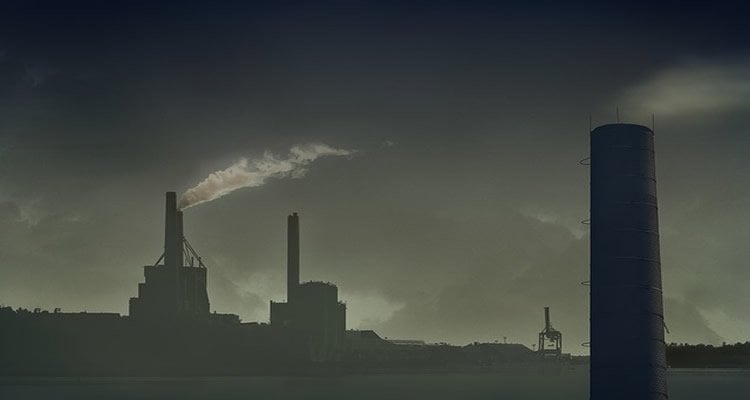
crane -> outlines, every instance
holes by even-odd
[[[537,352],[544,358],[560,358],[562,355],[562,333],[551,326],[550,317],[550,307],[544,307],[545,319],[545,327],[539,334],[539,342]]]

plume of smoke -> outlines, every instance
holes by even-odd
[[[750,59],[739,59],[711,62],[694,62],[673,67],[662,71],[647,81],[627,91],[624,97],[625,102],[630,108],[665,116],[687,115],[697,113],[711,113],[746,109],[750,103]]]
[[[184,209],[219,198],[241,188],[262,186],[270,178],[303,178],[307,170],[307,166],[318,158],[329,156],[350,156],[356,151],[334,148],[322,143],[310,143],[306,144],[293,146],[286,157],[280,157],[268,151],[258,158],[242,158],[226,169],[213,172],[206,178],[195,186],[187,190],[180,198],[179,208]]]

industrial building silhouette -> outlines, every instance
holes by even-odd
[[[310,355],[313,361],[339,360],[341,356],[346,328],[346,305],[338,300],[338,288],[331,283],[314,281],[307,282],[300,284],[299,280],[300,272],[300,252],[299,217],[297,213],[288,216],[287,265],[287,303],[270,301],[270,324],[275,327],[291,328],[309,333],[310,337]]]
[[[207,269],[185,238],[183,230],[183,212],[177,209],[176,192],[168,192],[166,196],[164,252],[155,265],[144,266],[145,282],[138,285],[138,296],[129,300],[129,314],[131,318],[139,319],[205,318],[209,316],[210,309],[207,291]]]

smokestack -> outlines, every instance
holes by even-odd
[[[666,368],[655,167],[653,131],[643,126],[617,123],[598,127],[591,132],[591,200],[590,283],[590,336],[591,344],[590,381],[590,400],[662,400],[667,399]]]
[[[182,246],[181,245],[181,241],[178,236],[178,225],[181,232],[181,219],[179,224],[178,221],[177,204],[176,193],[174,192],[166,192],[166,199],[165,231],[164,250],[164,266],[181,266],[181,259],[180,255]]]
[[[544,307],[545,319],[545,329],[549,331],[551,327],[550,320],[550,316],[549,307]]]
[[[288,216],[287,264],[287,301],[291,302],[293,298],[296,298],[296,291],[299,284],[299,271],[300,267],[299,244],[299,218],[296,212]]]

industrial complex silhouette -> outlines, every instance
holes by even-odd
[[[233,314],[210,313],[207,289],[207,270],[200,257],[185,238],[183,231],[183,212],[177,209],[176,192],[167,192],[166,196],[164,254],[158,259],[156,265],[144,266],[145,283],[138,284],[138,297],[130,299],[130,318],[136,321],[149,320],[192,320],[211,319],[231,323],[239,323],[239,317]],[[338,289],[334,284],[323,282],[299,282],[300,257],[299,252],[299,216],[295,212],[288,217],[287,303],[270,302],[270,327],[306,333],[308,337],[309,355],[312,361],[324,362],[341,359],[346,327],[345,319],[346,305],[338,300]]]
[[[154,265],[144,266],[145,281],[138,284],[137,296],[130,299],[128,317],[113,313],[70,313],[0,308],[0,347],[5,362],[0,363],[0,375],[220,375],[333,373],[383,371],[476,371],[540,365],[559,365],[578,361],[563,351],[563,334],[551,326],[549,307],[544,308],[544,322],[536,352],[521,344],[475,343],[465,346],[426,343],[418,340],[386,340],[373,331],[346,329],[346,305],[338,299],[338,288],[331,283],[315,281],[300,283],[300,218],[296,212],[287,217],[287,302],[270,302],[270,323],[242,322],[236,314],[221,314],[211,310],[207,289],[208,269],[183,234],[183,212],[177,208],[176,192],[166,193],[164,252]],[[591,131],[591,315],[591,399],[667,399],[666,364],[662,302],[653,131],[643,126],[619,123],[601,126]]]
[[[270,302],[270,323],[242,322],[237,314],[211,312],[207,288],[208,269],[184,235],[182,211],[178,209],[176,192],[166,192],[164,252],[153,265],[143,266],[145,282],[139,283],[137,295],[129,300],[129,316],[112,313],[67,312],[0,308],[0,346],[5,362],[0,364],[0,375],[157,376],[296,374],[383,371],[452,371],[483,370],[533,364],[550,357],[539,358],[536,352],[520,344],[476,343],[467,346],[431,345],[419,340],[386,340],[371,330],[346,330],[346,305],[338,299],[338,288],[331,283],[315,281],[300,283],[299,216],[296,212],[288,216],[287,259],[287,302]],[[558,346],[554,362],[565,357]]]

